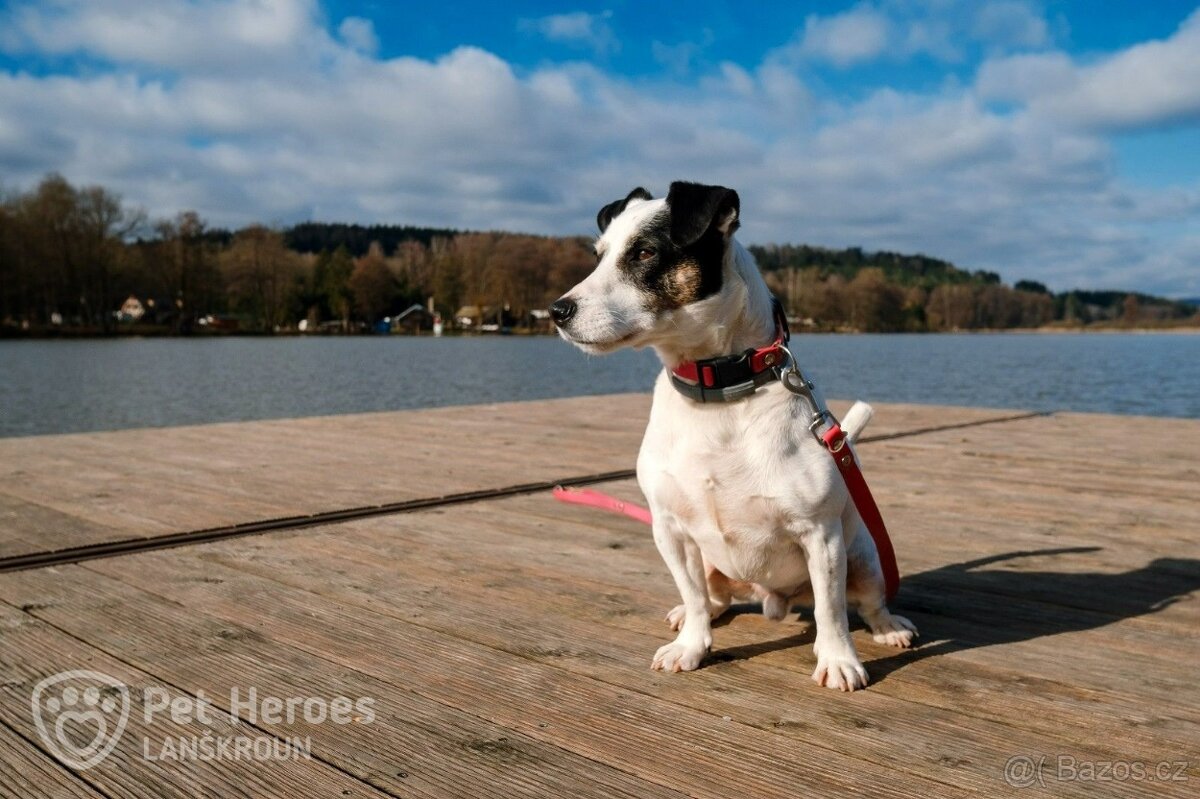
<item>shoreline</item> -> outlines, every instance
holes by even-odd
[[[151,339],[210,340],[236,338],[260,338],[264,339],[285,338],[448,338],[461,339],[522,338],[552,338],[557,336],[552,332],[515,331],[505,334],[461,332],[448,332],[441,336],[434,336],[431,332],[408,333],[336,333],[324,334],[295,331],[262,332],[246,331],[232,331],[183,334],[171,331],[137,330],[103,332],[65,329],[57,331],[0,331],[0,342],[17,341]],[[1002,335],[1074,335],[1153,334],[1200,335],[1200,326],[1181,325],[1157,327],[1113,327],[1109,326],[1016,328],[932,331],[888,331],[828,330],[793,328],[793,335],[812,334],[846,336],[878,335],[889,336]]]

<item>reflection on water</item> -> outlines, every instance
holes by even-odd
[[[53,433],[356,412],[650,390],[659,364],[651,352],[624,352],[593,358],[554,338],[491,337],[486,338],[323,337],[313,338],[134,339],[0,342],[0,436]],[[1200,336],[1165,334],[961,335],[799,335],[792,348],[827,396],[882,401],[1200,417]]]

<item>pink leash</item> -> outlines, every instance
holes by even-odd
[[[553,496],[561,502],[593,507],[621,514],[647,525],[651,524],[651,515],[648,509],[632,503],[627,503],[606,494],[588,489],[578,489],[558,486],[553,489]]]

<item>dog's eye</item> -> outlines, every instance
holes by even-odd
[[[637,251],[635,255],[636,260],[643,262],[651,259],[657,254],[653,249],[643,248]]]

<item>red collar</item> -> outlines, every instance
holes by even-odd
[[[782,306],[777,299],[772,298],[776,328],[775,339],[771,344],[732,355],[681,363],[669,372],[672,384],[682,395],[699,402],[731,402],[753,394],[757,388],[777,379],[787,357],[785,348],[790,336],[786,319]]]

